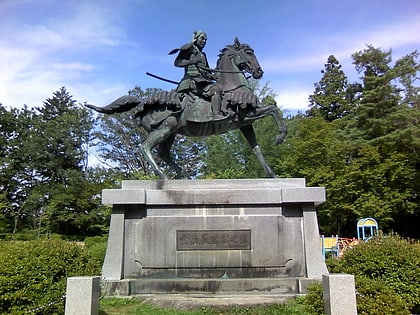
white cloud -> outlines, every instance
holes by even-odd
[[[279,106],[284,109],[301,110],[308,110],[308,97],[313,92],[301,87],[283,87],[276,90],[277,95],[276,97],[276,101]]]
[[[320,53],[321,54],[299,55],[301,56],[293,55],[289,55],[285,57],[277,58],[279,57],[270,57],[260,62],[264,65],[264,72],[303,72],[315,67],[319,68],[320,61],[326,61],[330,54]]]
[[[133,87],[134,86],[129,86],[122,83],[118,84],[109,84],[109,82],[105,80],[97,80],[94,82],[90,82],[90,84],[86,84],[82,82],[76,82],[65,86],[71,94],[75,96],[78,101],[83,103],[86,102],[98,106],[104,106],[110,103]],[[76,91],[77,91],[77,95],[74,95]]]
[[[93,64],[80,60],[88,60],[86,56],[91,55],[98,51],[105,53],[107,48],[112,48],[119,45],[125,45],[125,34],[123,30],[111,23],[114,12],[107,12],[91,5],[82,3],[79,7],[75,8],[65,16],[57,16],[53,18],[41,19],[35,24],[14,25],[5,23],[0,30],[0,103],[7,106],[18,107],[24,104],[31,106],[41,106],[43,101],[62,86],[68,87],[73,86],[83,88],[87,84],[92,84],[92,89],[96,87],[96,93],[104,94],[107,84],[101,82],[102,78],[94,76],[93,82],[82,84],[83,78],[97,69]],[[79,98],[79,90],[75,96]]]
[[[417,16],[409,18],[401,23],[399,24],[390,24],[384,25],[373,31],[368,33],[363,36],[362,40],[358,40],[360,44],[363,39],[365,44],[373,44],[374,46],[378,46],[384,49],[392,48],[396,48],[407,45],[415,45],[420,44],[420,13]]]
[[[329,55],[334,55],[342,63],[351,63],[351,55],[356,52],[365,49],[367,44],[371,44],[376,47],[386,50],[391,49],[395,50],[401,47],[412,46],[416,47],[420,46],[420,14],[397,23],[393,20],[389,24],[379,25],[375,25],[369,29],[365,28],[361,29],[350,29],[345,32],[334,32],[329,35],[321,34],[322,38],[315,38],[302,44],[295,44],[305,53],[296,53],[296,54],[284,52],[274,56],[267,56],[265,60],[261,60],[261,64],[264,65],[265,72],[286,72],[290,71],[297,72],[303,72],[312,69],[319,69],[326,61]],[[405,52],[410,53],[411,49]]]

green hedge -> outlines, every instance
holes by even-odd
[[[403,239],[396,235],[389,236],[379,236],[374,238],[369,241],[356,246],[351,250],[346,251],[342,259],[330,264],[330,271],[334,272],[347,273],[355,275],[357,289],[359,293],[358,297],[359,314],[368,314],[366,308],[377,307],[389,307],[381,313],[384,314],[395,314],[392,309],[393,306],[406,309],[405,313],[417,312],[420,305],[420,243]],[[381,298],[388,296],[382,303]],[[404,314],[402,311],[397,314]],[[368,304],[368,300],[373,302]]]
[[[0,241],[0,314],[64,314],[64,296],[66,288],[66,279],[71,276],[94,275],[100,275],[100,263],[97,258],[92,257],[82,243],[70,242],[57,239],[50,239],[37,241]]]
[[[93,261],[97,266],[102,267],[105,258],[107,246],[108,235],[102,235],[104,236],[99,236],[89,237],[84,240],[85,245]]]
[[[355,275],[357,307],[359,315],[366,314],[372,315],[393,314],[403,315],[407,314],[420,314],[420,243],[404,239],[396,235],[389,236],[379,236],[358,245],[346,251],[341,259],[327,259],[328,268],[330,273],[343,273]],[[322,289],[321,283],[308,287],[308,294],[298,301],[306,305],[313,314],[323,314]]]

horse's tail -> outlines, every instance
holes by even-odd
[[[108,114],[119,113],[128,111],[133,108],[139,105],[142,101],[139,97],[126,95],[127,96],[124,96],[120,97],[108,105],[103,107],[99,107],[89,104],[85,104],[85,106],[98,112]]]
[[[141,105],[135,110],[133,117],[136,118],[141,118],[150,108],[157,110],[162,109],[160,110],[166,109],[174,113],[181,111],[183,106],[182,101],[184,97],[183,93],[179,93],[172,91],[159,91],[141,101]]]

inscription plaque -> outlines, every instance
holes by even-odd
[[[177,230],[177,250],[180,251],[207,250],[251,250],[251,230],[246,230]]]

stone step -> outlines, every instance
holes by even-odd
[[[158,279],[150,278],[126,279],[117,281],[107,280],[103,282],[103,288],[105,295],[118,295],[129,296],[143,294],[172,294],[187,293],[191,294],[200,293],[210,294],[237,293],[262,294],[266,293],[275,294],[298,294],[301,290],[301,278],[289,277],[291,278],[247,278],[225,279],[204,279],[182,278]]]

